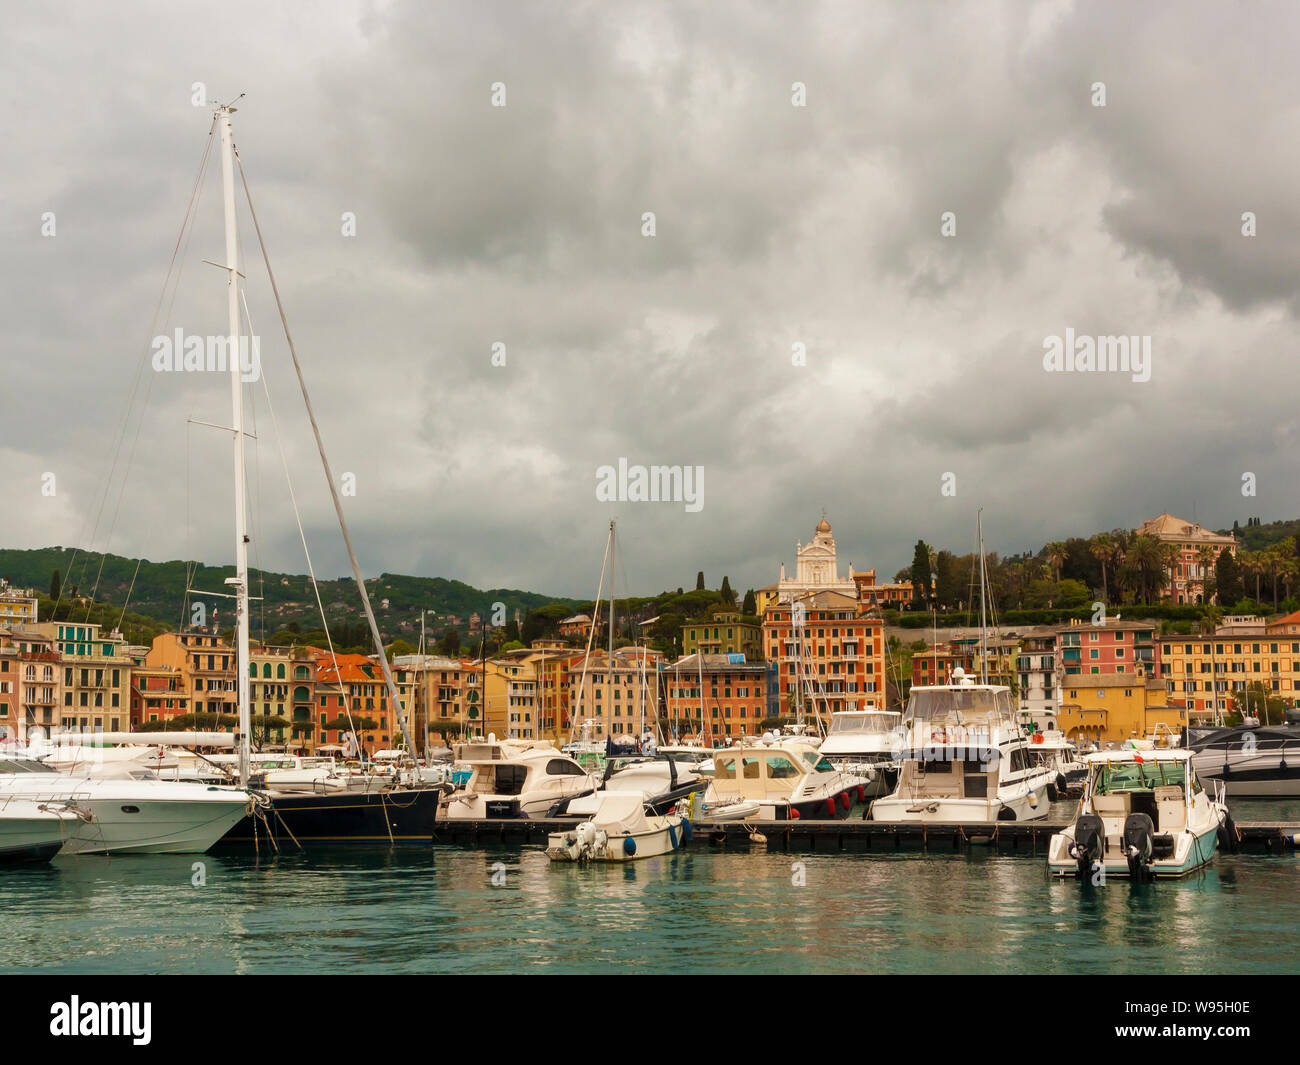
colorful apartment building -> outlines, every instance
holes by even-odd
[[[398,728],[380,663],[368,656],[360,654],[335,654],[316,648],[309,648],[316,672],[317,747],[324,745],[347,746],[347,734],[352,732],[367,754],[389,747]]]
[[[736,738],[761,733],[761,723],[768,715],[768,685],[769,663],[745,661],[739,654],[698,655],[693,654],[661,667],[661,682],[666,701],[661,725],[666,741],[701,742],[707,745],[725,744]]]
[[[443,740],[451,740],[459,736],[466,720],[465,714],[466,666],[460,659],[434,655],[395,656],[392,666],[403,709],[407,712],[417,744],[424,743],[427,736],[429,745],[440,746]]]
[[[1018,706],[1022,722],[1031,723],[1040,731],[1057,728],[1057,694],[1060,690],[1057,681],[1057,648],[1059,633],[1056,627],[1043,626],[1030,629],[1022,635],[1020,650],[1016,660]]]
[[[743,654],[746,658],[757,660],[762,659],[762,638],[761,627],[758,623],[744,620],[740,613],[727,611],[715,614],[710,618],[684,623],[682,629],[682,647],[684,656],[701,652],[707,656],[712,655]]]
[[[236,651],[217,635],[199,630],[161,634],[155,637],[144,664],[152,668],[169,667],[181,673],[189,697],[191,714],[238,716],[238,694],[236,686]]]
[[[16,739],[18,735],[19,715],[18,687],[19,683],[19,651],[10,629],[0,627],[0,742],[11,739]]]
[[[123,638],[115,632],[107,636],[102,635],[100,624],[64,622],[39,623],[28,628],[51,639],[60,662],[62,707],[60,724],[63,729],[125,731],[130,721],[132,659]]]
[[[7,581],[0,581],[0,626],[6,627],[35,625],[38,621],[38,601],[33,591],[16,589],[9,586]]]
[[[834,591],[819,591],[797,597],[793,602],[772,604],[763,618],[763,637],[767,660],[776,665],[776,708],[779,716],[795,716],[802,709],[811,714],[814,704],[820,712],[884,707],[886,688],[883,619],[878,612],[862,606],[857,598]]]
[[[165,722],[178,716],[190,713],[190,696],[183,673],[179,669],[169,666],[151,667],[137,664],[131,671],[130,724],[132,730],[137,730],[146,724]]]
[[[1094,624],[1088,620],[1077,620],[1056,629],[1059,635],[1056,647],[1058,680],[1081,674],[1129,674],[1151,676],[1155,674],[1158,664],[1158,648],[1152,623],[1107,618],[1104,624]]]
[[[1187,708],[1195,720],[1205,720],[1232,711],[1232,694],[1244,694],[1249,686],[1261,684],[1267,694],[1281,698],[1290,707],[1300,706],[1300,634],[1287,638],[1261,631],[1263,625],[1249,625],[1219,626],[1214,635],[1169,635],[1159,638],[1160,660],[1159,675],[1169,701]]]
[[[1152,537],[1161,543],[1173,545],[1178,551],[1167,581],[1161,591],[1161,596],[1179,604],[1203,603],[1206,581],[1213,578],[1217,558],[1226,546],[1235,557],[1238,545],[1234,536],[1215,533],[1194,522],[1187,522],[1168,513],[1164,513],[1143,523],[1137,530],[1138,534]]]
[[[641,730],[652,731],[659,709],[657,674],[661,655],[642,647],[623,647],[615,650],[612,667],[607,652],[593,652],[585,662],[581,658],[568,666],[572,719],[569,727],[577,734],[585,734],[596,740],[622,735],[639,736]]]
[[[30,630],[14,629],[12,633],[12,646],[17,649],[16,664],[17,671],[16,692],[15,731],[19,739],[25,739],[32,728],[41,728],[46,734],[62,728],[62,685],[63,673],[61,659],[54,638]]]
[[[1103,746],[1158,735],[1177,735],[1188,722],[1188,711],[1184,707],[1172,705],[1166,700],[1164,685],[1158,680],[1130,672],[1122,673],[1086,673],[1066,676],[1062,689],[1062,702],[1058,712],[1058,727],[1073,741],[1080,744],[1093,743]]]

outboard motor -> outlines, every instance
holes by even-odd
[[[1136,881],[1143,881],[1151,879],[1150,863],[1153,856],[1155,829],[1152,820],[1147,813],[1130,813],[1125,821],[1123,831],[1123,844],[1131,878]]]
[[[1069,853],[1077,862],[1076,875],[1078,879],[1086,879],[1091,875],[1093,863],[1102,859],[1105,845],[1105,831],[1102,819],[1094,814],[1083,814],[1078,817],[1074,829],[1074,841],[1069,848]]]

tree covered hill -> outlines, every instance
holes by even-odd
[[[131,613],[154,619],[165,627],[176,627],[186,620],[186,588],[193,589],[189,602],[203,601],[207,610],[218,609],[221,627],[232,616],[229,600],[202,593],[226,593],[225,578],[234,575],[234,566],[216,567],[182,561],[153,562],[114,555],[87,554],[70,548],[54,547],[30,550],[0,549],[0,575],[17,587],[30,587],[42,595],[49,593],[57,571],[64,601],[81,596],[120,608],[128,599]],[[477,589],[461,581],[385,573],[366,582],[385,639],[419,634],[421,609],[431,612],[428,621],[430,635],[448,628],[446,617],[456,616],[467,633],[470,614],[477,613],[489,621],[496,602],[504,604],[507,619],[543,606],[576,607],[576,601],[515,589]],[[319,614],[308,576],[255,570],[251,574],[251,595],[262,598],[252,604],[252,628],[255,636],[268,635],[294,622],[305,630],[320,628]],[[319,590],[331,628],[362,621],[364,615],[352,577],[319,581]]]

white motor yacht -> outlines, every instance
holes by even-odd
[[[1141,750],[1130,748],[1087,755],[1088,776],[1075,824],[1050,839],[1048,854],[1049,871],[1060,877],[1072,875],[1100,884],[1108,877],[1127,877],[1137,880],[1182,876],[1212,861],[1218,844],[1234,846],[1236,831],[1223,800],[1222,784],[1214,781],[1215,794],[1207,792],[1197,774],[1192,753],[1183,749]]]
[[[990,684],[975,684],[959,668],[953,672],[954,684],[912,687],[904,720],[906,734],[897,786],[890,795],[876,799],[871,810],[872,820],[992,825],[1000,821],[1022,821],[1047,817],[1049,803],[1048,784],[1055,785],[1056,771],[1032,764],[1027,742],[1016,717],[1009,687]]]
[[[464,787],[452,792],[441,801],[439,819],[474,820],[505,818],[543,818],[561,813],[567,801],[595,792],[601,777],[590,773],[548,741],[510,740],[497,741],[490,735],[488,740],[458,744],[455,749],[457,767],[471,770],[471,774]]]
[[[899,771],[898,753],[902,745],[901,713],[894,711],[871,710],[833,711],[828,732],[818,749],[836,768],[868,779],[867,794],[872,798],[891,793],[896,785]]]
[[[755,820],[836,819],[848,817],[855,806],[862,809],[867,800],[867,780],[863,777],[837,770],[826,756],[805,739],[768,733],[761,737],[747,740],[713,752],[714,773],[699,810],[701,819],[711,819],[711,810],[735,809],[733,804],[755,802],[759,805]]]
[[[25,799],[44,804],[57,804],[79,815],[59,854],[204,853],[244,817],[254,800],[248,791],[234,787],[163,781],[149,770],[127,761],[105,763],[98,771],[102,776],[70,776],[29,757],[0,757],[0,803],[7,798]]]

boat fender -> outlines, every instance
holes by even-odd
[[[857,796],[860,804],[865,804],[866,800],[866,790],[864,785],[857,785]]]
[[[673,825],[670,822],[667,826],[670,842],[672,849],[677,849],[679,845],[678,837]]]
[[[846,791],[840,795],[840,806],[846,811],[850,809],[852,800],[849,791]]]
[[[682,842],[690,842],[693,838],[693,826],[689,818],[683,817],[681,823]]]
[[[1122,839],[1130,875],[1134,880],[1150,880],[1150,864],[1154,849],[1153,842],[1155,834],[1154,824],[1147,813],[1131,813],[1125,820]]]
[[[1028,795],[1028,802],[1031,809],[1037,810],[1039,803],[1036,791],[1030,791]]]
[[[836,817],[837,810],[834,797],[831,797],[826,800],[826,805],[828,816],[832,818]]]
[[[1235,824],[1230,814],[1225,813],[1221,820],[1217,833],[1219,848],[1225,852],[1234,853],[1238,850],[1238,835]]]
[[[635,856],[636,850],[636,842],[631,836],[624,838],[623,849],[625,854],[629,857]]]
[[[800,811],[795,807],[791,806],[789,809],[789,819],[796,820],[801,817]]]
[[[1053,803],[1057,801],[1059,796],[1057,786],[1054,782],[1048,782],[1045,787],[1049,803]]]

